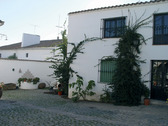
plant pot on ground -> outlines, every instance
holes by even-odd
[[[148,98],[144,98],[144,105],[147,105],[145,106],[150,105],[150,99]]]
[[[58,86],[58,95],[62,95],[63,89],[62,90],[62,85],[60,83]]]
[[[58,95],[62,95],[62,91],[58,91]]]
[[[150,94],[149,88],[145,85],[143,83],[143,89],[142,89],[144,97],[145,97],[144,100],[144,105],[149,105],[150,103],[149,92]]]

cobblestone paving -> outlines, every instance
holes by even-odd
[[[3,91],[3,95],[0,101],[0,126],[168,126],[168,105],[155,105],[145,106],[143,105],[134,107],[120,106],[115,106],[111,104],[100,103],[96,102],[90,102],[82,101],[78,103],[74,103],[69,99],[64,99],[57,95],[43,94],[49,90],[12,90],[10,91]]]

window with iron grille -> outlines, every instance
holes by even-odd
[[[121,36],[124,32],[125,21],[125,17],[121,17],[119,18],[114,18],[108,19],[104,19],[104,31],[103,29],[104,38],[108,38],[121,37]]]
[[[154,33],[153,44],[155,45],[168,44],[168,13],[164,14],[160,14],[154,15]]]
[[[100,62],[99,66],[100,64],[99,69],[99,82],[107,83],[112,82],[112,78],[114,73],[115,67],[115,60],[112,60],[108,59],[110,60],[100,60]]]

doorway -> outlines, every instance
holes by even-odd
[[[152,72],[151,76],[152,74],[151,89],[151,98],[153,99],[162,100],[166,100],[167,96],[166,97],[166,92],[168,89],[168,60],[153,60],[152,63]]]

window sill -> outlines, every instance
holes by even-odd
[[[109,82],[96,82],[99,84],[109,84]]]
[[[154,46],[168,46],[168,44],[151,44]]]
[[[109,40],[112,39],[110,40],[115,39],[121,39],[119,38],[102,38],[102,40]]]

